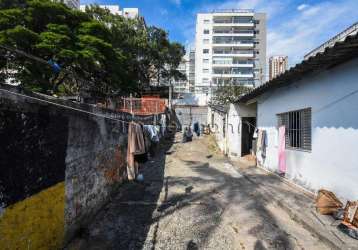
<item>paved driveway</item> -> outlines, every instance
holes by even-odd
[[[263,194],[255,183],[246,178],[225,158],[214,152],[209,137],[197,139],[189,143],[182,144],[178,134],[176,139],[161,146],[158,156],[147,164],[143,169],[145,183],[128,183],[124,185],[120,192],[103,210],[71,246],[71,248],[90,249],[330,249],[321,241],[295,221],[282,209],[268,197]]]

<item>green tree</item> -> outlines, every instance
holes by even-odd
[[[244,86],[236,85],[225,85],[217,88],[215,92],[213,93],[213,97],[211,100],[211,104],[218,105],[225,105],[236,102],[243,95],[249,92],[252,88]]]
[[[132,19],[127,19],[94,5],[87,8],[85,12],[71,9],[60,3],[47,0],[0,0],[0,44],[19,50],[18,51],[1,49],[0,60],[0,77],[4,78],[5,69],[9,69],[13,72],[15,77],[24,87],[43,92],[51,93],[74,94],[84,90],[98,96],[104,96],[116,94],[121,95],[137,91],[148,84],[155,74],[158,78],[183,77],[176,69],[185,52],[183,47],[177,43],[171,43],[166,32],[156,27],[146,27],[142,18]],[[54,70],[58,64],[61,70]]]

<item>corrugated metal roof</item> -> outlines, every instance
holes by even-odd
[[[319,53],[314,56],[302,61],[301,63],[291,68],[284,73],[271,80],[260,86],[254,89],[247,94],[239,98],[238,102],[246,102],[257,97],[266,92],[278,88],[291,84],[299,80],[304,76],[311,73],[325,70],[358,57],[358,33],[352,36],[348,36],[344,41],[337,42],[334,46],[326,48],[323,52]]]

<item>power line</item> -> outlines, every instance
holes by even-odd
[[[53,68],[55,67],[59,67],[59,68],[58,72],[62,71],[71,75],[74,79],[82,81],[86,81],[95,85],[95,83],[89,80],[86,80],[77,76],[76,73],[71,71],[67,69],[61,68],[58,64],[51,60],[47,61],[42,58],[36,56],[28,53],[24,51],[4,45],[0,44],[0,48],[19,54],[28,58],[46,65]]]

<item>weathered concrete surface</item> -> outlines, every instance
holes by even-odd
[[[126,119],[126,114],[63,101],[46,96],[35,94],[28,95],[16,89],[7,89],[0,87],[0,94],[0,249],[60,249],[66,241],[72,237],[108,200],[112,194],[125,178],[126,164],[126,129],[124,124],[109,118]]]
[[[234,166],[239,168],[240,173],[251,182],[257,186],[257,190],[278,206],[285,210],[293,220],[301,225],[305,228],[313,233],[323,242],[334,249],[358,249],[358,242],[342,232],[338,230],[337,226],[341,223],[338,219],[337,221],[331,216],[327,216],[317,213],[315,207],[314,202],[315,196],[311,193],[292,183],[272,173],[256,167],[252,167],[252,162],[240,161],[242,162],[233,162]]]
[[[228,160],[208,149],[213,148],[207,138],[201,138],[188,144],[174,143],[171,147],[169,142],[161,148],[162,152],[166,150],[167,154],[158,154],[157,158],[147,164],[143,170],[145,179],[144,183],[127,183],[120,192],[95,219],[79,238],[70,245],[68,249],[331,249],[332,246],[321,240],[314,232],[307,229],[295,220],[273,199],[261,190],[260,184],[250,180],[244,171],[240,173]],[[261,182],[276,182],[271,187],[285,185],[279,179],[263,175],[259,175]],[[251,177],[255,177],[255,173],[251,173]],[[181,140],[177,137],[176,142]]]

